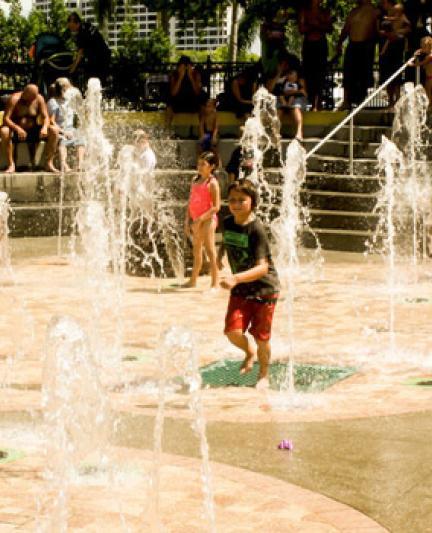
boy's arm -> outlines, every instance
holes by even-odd
[[[223,278],[220,283],[222,287],[230,290],[240,283],[247,283],[252,282],[258,280],[264,276],[268,273],[269,266],[268,262],[266,258],[258,259],[255,266],[245,271],[230,275]]]

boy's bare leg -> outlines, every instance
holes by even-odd
[[[245,334],[240,330],[234,330],[227,333],[227,337],[232,344],[242,350],[245,354],[245,358],[242,364],[240,371],[241,375],[247,373],[251,371],[253,367],[253,360],[256,354],[254,347],[250,344],[249,340]]]
[[[257,352],[260,368],[258,379],[256,387],[260,389],[264,389],[269,387],[269,365],[271,354],[271,348],[269,340],[264,341],[256,339],[255,338],[258,348]]]

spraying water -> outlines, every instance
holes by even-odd
[[[272,230],[277,243],[277,254],[275,258],[281,280],[286,283],[286,310],[287,314],[289,343],[288,348],[288,364],[286,376],[281,385],[281,389],[293,394],[294,390],[294,320],[293,316],[294,306],[295,276],[299,261],[298,254],[298,241],[300,232],[303,227],[302,218],[302,207],[300,197],[300,192],[306,176],[305,151],[298,141],[295,140],[288,145],[285,163],[281,171],[283,179],[282,198],[279,217],[272,224]]]
[[[7,193],[3,192],[0,192],[0,271],[2,279],[6,273],[6,276],[10,270],[11,263],[10,262],[10,256],[8,236],[9,232],[8,221],[10,210],[9,199]]]
[[[126,145],[121,148],[118,158],[118,175],[116,182],[119,195],[119,209],[121,253],[121,262],[124,267],[129,264],[132,271],[136,270],[151,276],[163,276],[171,267],[175,274],[181,277],[183,273],[183,253],[181,239],[174,223],[174,217],[168,206],[163,202],[161,193],[156,186],[154,171],[143,164],[136,146]]]
[[[108,410],[108,401],[100,383],[87,336],[77,322],[72,317],[53,317],[48,327],[45,358],[43,366],[42,387],[42,405],[46,430],[46,440],[47,444],[45,476],[48,482],[47,501],[44,506],[41,530],[48,532],[66,532],[68,528],[68,499],[71,480],[80,463],[90,455],[102,462],[110,426]]]
[[[431,132],[427,124],[427,113],[429,101],[423,86],[419,85],[415,87],[412,83],[406,83],[404,87],[404,93],[395,106],[395,117],[392,132],[392,140],[402,153],[402,166],[399,174],[395,198],[398,208],[395,214],[395,223],[399,230],[400,234],[411,234],[411,250],[410,254],[416,282],[417,280],[417,265],[420,239],[419,238],[419,225],[427,219],[431,213],[432,197],[432,188],[430,180],[430,175],[432,168],[429,158],[431,149]],[[403,255],[404,249],[398,252]]]
[[[385,179],[380,197],[377,204],[376,209],[382,213],[376,231],[374,239],[381,233],[385,235],[383,247],[386,254],[388,267],[387,286],[389,294],[389,354],[395,354],[395,298],[396,284],[395,280],[396,266],[396,233],[395,214],[398,209],[396,202],[396,182],[403,164],[403,155],[392,142],[383,135],[381,145],[377,153],[379,168],[380,173]]]
[[[193,337],[190,331],[177,327],[172,327],[163,334],[160,345],[159,360],[159,395],[158,410],[156,416],[154,434],[154,455],[152,479],[152,497],[150,501],[152,526],[154,530],[160,530],[161,526],[159,511],[159,502],[160,490],[159,473],[161,461],[163,425],[165,413],[166,390],[169,381],[180,375],[188,387],[189,393],[189,408],[193,415],[192,427],[199,439],[202,459],[201,466],[201,474],[204,503],[204,511],[207,523],[207,531],[216,533],[216,525],[211,471],[209,461],[209,449],[206,436],[206,425],[203,411],[201,391],[201,376],[199,371],[197,354]]]
[[[274,198],[274,194],[267,181],[264,170],[264,156],[267,151],[274,147],[280,154],[280,123],[277,115],[276,104],[276,97],[269,93],[264,87],[260,87],[256,92],[253,97],[254,106],[251,117],[246,120],[240,143],[242,147],[243,158],[251,160],[250,171],[246,177],[242,169],[240,179],[247,177],[257,188],[260,200],[257,213],[266,224],[270,224],[270,211]]]

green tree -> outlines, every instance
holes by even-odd
[[[68,15],[69,15],[69,10],[67,9],[63,0],[51,0],[50,9],[48,16],[47,25],[48,31],[55,33],[60,35],[63,34],[66,28]]]
[[[95,16],[98,23],[99,28],[102,34],[107,38],[108,30],[108,23],[115,14],[117,6],[117,0],[93,0],[93,11]]]
[[[127,17],[120,30],[118,49],[115,54],[122,60],[132,63],[152,65],[169,60],[171,52],[171,46],[169,38],[160,27],[156,29],[147,37],[143,39],[138,36],[138,27],[136,22],[131,17]]]

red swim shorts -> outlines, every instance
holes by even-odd
[[[272,321],[278,295],[267,296],[260,299],[247,299],[243,297],[231,295],[229,302],[225,320],[225,334],[235,330],[242,330],[244,333],[247,329],[255,339],[263,341],[269,340],[271,336]]]

